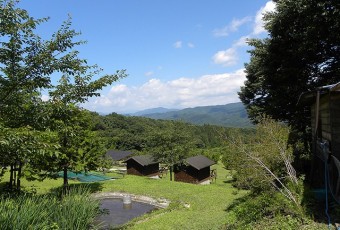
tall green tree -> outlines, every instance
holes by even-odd
[[[64,128],[71,119],[77,119],[80,109],[75,104],[84,102],[90,97],[99,95],[98,90],[125,76],[124,71],[118,71],[114,74],[104,76],[95,81],[91,81],[92,77],[97,77],[102,70],[95,65],[88,65],[86,59],[79,58],[79,52],[75,49],[85,41],[77,41],[76,37],[80,34],[71,28],[71,19],[66,20],[50,39],[44,41],[36,32],[36,28],[42,23],[46,22],[49,18],[33,19],[26,10],[18,8],[16,0],[2,0],[0,5],[0,122],[4,128],[11,128],[15,131],[28,126],[34,130],[45,131],[50,125],[50,118],[55,117],[59,119],[60,124],[64,121]],[[53,112],[46,110],[40,98],[40,90],[53,88],[51,96],[55,107]],[[5,151],[0,151],[0,158],[7,159],[14,157],[13,153],[20,150],[19,145],[17,150]],[[51,73],[60,73],[62,77],[58,86],[53,86],[51,79]],[[5,143],[6,139],[0,139],[0,143]],[[54,157],[59,158],[58,153]],[[61,131],[56,128],[56,132]],[[5,136],[0,134],[0,138]],[[72,115],[76,117],[67,117]]]
[[[170,180],[172,180],[173,171],[175,166],[173,165],[183,163],[183,160],[190,155],[190,153],[193,147],[192,138],[189,133],[186,129],[186,124],[179,122],[171,122],[169,126],[165,129],[161,131],[157,132],[151,136],[151,140],[149,143],[151,147],[151,151],[154,158],[165,164],[169,168],[170,174]]]
[[[67,171],[71,169],[75,170],[92,168],[99,160],[97,156],[101,156],[105,153],[99,140],[94,132],[91,132],[94,124],[92,123],[91,114],[87,111],[80,108],[79,104],[87,101],[89,97],[101,95],[97,91],[125,76],[125,71],[119,71],[113,75],[107,75],[100,77],[96,80],[92,80],[92,77],[98,74],[96,67],[88,66],[76,66],[77,71],[72,72],[73,76],[71,77],[69,72],[64,73],[59,82],[50,92],[50,102],[52,129],[58,134],[59,140],[61,156],[56,159],[56,164],[63,170],[64,186],[68,185]],[[88,141],[91,137],[99,142]],[[89,71],[94,68],[96,71]]]
[[[247,79],[238,96],[246,106],[250,117],[256,122],[258,115],[264,113],[277,120],[288,122],[293,129],[304,130],[309,124],[310,112],[305,108],[297,105],[299,97],[302,92],[309,91],[324,85],[338,83],[340,79],[340,2],[331,0],[275,0],[276,10],[265,15],[264,19],[266,28],[268,32],[268,37],[264,39],[250,39],[249,44],[254,47],[250,52],[251,58],[249,63],[245,65]]]

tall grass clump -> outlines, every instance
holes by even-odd
[[[99,203],[90,197],[89,189],[84,187],[70,189],[67,194],[64,194],[61,198],[55,195],[24,195],[16,197],[0,197],[0,229],[4,230],[17,229],[15,230],[40,229],[63,229],[76,230],[89,229],[98,211]]]

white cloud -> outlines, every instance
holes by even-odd
[[[251,36],[244,36],[240,37],[235,43],[234,41],[233,47],[240,47],[247,46],[247,39],[251,38],[249,37]]]
[[[253,31],[253,34],[256,35],[260,34],[266,31],[264,27],[263,15],[268,12],[274,11],[275,9],[275,3],[271,1],[268,1],[265,6],[260,9],[257,13],[255,19],[255,23]]]
[[[236,49],[232,47],[233,48],[225,49],[227,50],[218,51],[213,57],[213,59],[214,63],[223,65],[224,66],[231,66],[237,63],[238,58],[237,57]]]
[[[190,42],[187,44],[189,48],[194,48],[196,46],[192,43]]]
[[[154,75],[154,72],[153,71],[149,71],[145,73],[145,76],[149,77],[150,76]]]
[[[174,48],[181,48],[182,46],[182,41],[176,41],[173,45]]]
[[[139,87],[131,87],[121,84],[112,87],[109,93],[86,103],[83,107],[93,110],[104,112],[119,112],[123,113],[136,111],[148,108],[161,107],[159,106],[170,108],[183,108],[199,106],[225,104],[239,101],[237,93],[245,80],[244,68],[231,73],[227,73],[210,75],[205,75],[198,78],[185,78],[185,77],[165,82],[159,79],[151,79]]]
[[[215,29],[213,32],[214,36],[219,37],[224,37],[228,36],[231,32],[233,32],[237,31],[239,27],[251,21],[251,17],[245,17],[241,19],[233,19],[231,23],[228,25],[224,27],[219,29]]]
[[[259,37],[257,36],[266,31],[264,27],[263,18],[263,14],[267,12],[275,11],[275,3],[269,0],[264,7],[257,11],[252,32],[247,35],[241,37],[230,46],[232,47],[225,50],[218,51],[213,55],[213,59],[214,63],[219,64],[225,66],[231,66],[236,64],[238,60],[237,54],[238,48],[242,47],[247,46],[247,40],[251,37]],[[229,25],[230,26],[225,27],[225,31],[220,30],[219,36],[223,36],[223,32],[225,32],[224,35],[227,35],[228,32],[237,29],[241,25],[249,21],[251,18],[247,17],[238,21],[236,20]]]

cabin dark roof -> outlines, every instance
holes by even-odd
[[[141,156],[136,156],[129,158],[129,160],[132,159],[138,163],[143,166],[147,166],[152,164],[159,163],[159,162],[154,159],[153,156],[149,155],[139,155]]]
[[[119,161],[125,159],[133,154],[133,152],[127,151],[110,150],[108,150],[106,154],[106,155],[111,157],[114,161]]]
[[[315,98],[318,92],[322,95],[329,92],[336,91],[340,91],[340,82],[338,82],[338,83],[330,85],[319,87],[312,91],[304,92],[300,95],[297,105],[309,105],[315,102]]]
[[[191,157],[186,159],[186,162],[191,166],[199,170],[210,166],[214,164],[215,164],[215,162],[206,157],[202,155],[198,155],[198,156]]]

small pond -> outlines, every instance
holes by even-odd
[[[117,198],[104,198],[100,200],[100,209],[104,211],[104,213],[97,217],[95,221],[96,224],[100,223],[101,229],[110,229],[110,227],[114,228],[119,226],[128,222],[134,218],[140,216],[158,208],[153,205],[134,201],[131,202],[131,204],[124,204],[123,199]]]

